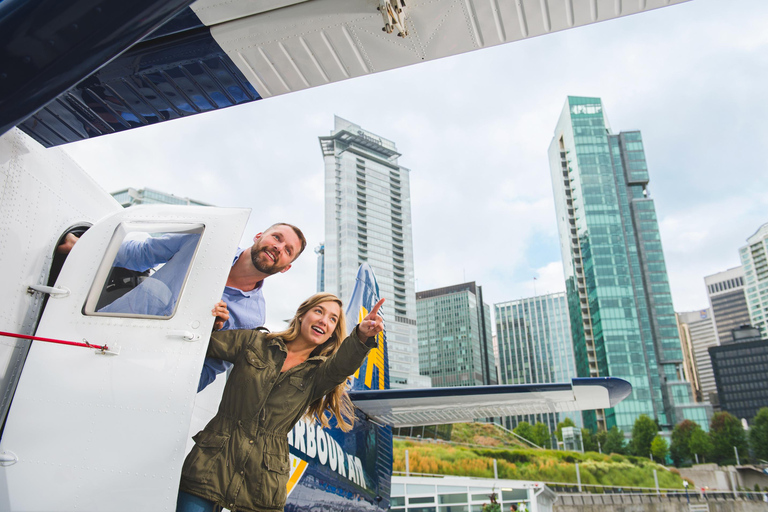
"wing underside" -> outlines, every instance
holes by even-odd
[[[42,7],[53,0],[29,0],[26,4],[38,7],[35,25],[47,28],[42,33],[10,35],[6,48],[15,48],[28,38],[40,44],[24,44],[30,55],[8,53],[17,90],[7,93],[0,83],[0,107],[9,106],[33,84],[40,89],[38,105],[28,97],[12,116],[0,113],[0,132],[26,118],[19,127],[47,147],[255,101],[274,96],[603,21],[687,1],[683,0],[519,0],[515,1],[463,0],[420,1],[384,0],[198,0],[136,44],[129,44],[132,33],[119,23],[136,24],[130,4],[113,0],[78,0],[79,9],[70,9],[74,27],[80,16],[111,34],[119,30],[127,33],[124,40],[73,39],[71,46],[51,45],[59,38],[75,36],[63,30],[70,25],[58,23],[56,12]],[[56,67],[41,66],[39,70],[24,63],[40,61],[43,57],[66,68],[68,79],[59,83],[51,79],[62,75]],[[372,101],[393,100],[406,91],[372,91]],[[0,9],[0,34],[16,21]],[[103,16],[91,20],[93,9],[113,13],[107,27]],[[143,9],[170,4],[159,0],[141,0]],[[93,57],[94,49],[109,46],[103,57]],[[174,0],[174,10],[190,2]],[[34,53],[38,47],[45,49],[40,56]],[[49,10],[53,19],[44,18]],[[78,80],[74,87],[63,87]]]
[[[612,407],[628,396],[631,391],[631,385],[622,379],[612,378],[576,378],[570,383],[488,386],[453,388],[431,388],[407,390],[378,390],[349,392],[354,404],[375,422],[400,427],[466,422],[480,418],[599,409]]]

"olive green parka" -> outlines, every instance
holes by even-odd
[[[375,337],[361,342],[355,328],[336,353],[330,357],[314,356],[284,373],[280,373],[287,354],[286,346],[280,337],[268,341],[264,332],[257,330],[239,330],[219,331],[212,335],[208,350],[208,356],[232,362],[234,366],[226,384],[217,414],[202,431],[193,437],[195,445],[183,464],[180,490],[212,501],[232,511],[282,511],[286,500],[286,487],[289,476],[289,450],[287,435],[305,413],[310,403],[326,394],[356,371],[369,351],[377,346]]]

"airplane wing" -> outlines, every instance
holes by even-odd
[[[629,395],[632,389],[630,384],[625,380],[610,377],[606,378],[574,378],[571,383],[536,384],[391,390],[380,390],[350,391],[350,395],[356,407],[361,410],[374,422],[399,427],[467,422],[482,418],[610,408],[614,406]]]
[[[0,135],[16,124],[29,135],[48,147],[255,101],[264,98],[568,29],[687,1],[683,0],[439,0],[332,0],[199,0],[188,7],[190,0],[133,0],[74,0],[66,3],[53,0],[4,0],[0,5]],[[403,91],[371,91],[372,101],[394,102]]]

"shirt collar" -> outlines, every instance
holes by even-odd
[[[245,291],[235,288],[227,286],[226,288],[237,291],[243,295],[249,297],[256,293],[260,291],[264,283],[263,279],[258,283],[253,290]],[[232,262],[231,267],[233,267],[240,257],[245,250],[245,248],[238,248]]]

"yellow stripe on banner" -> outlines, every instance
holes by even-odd
[[[380,332],[377,336],[378,347],[370,351],[367,358],[365,380],[365,384],[368,389],[384,389],[385,382],[384,369],[384,333]],[[360,308],[358,316],[358,325],[368,315],[368,311],[364,306]],[[372,386],[373,370],[374,366],[379,369],[377,387]],[[355,379],[359,379],[359,368],[354,375]]]
[[[301,458],[291,455],[291,475],[287,484],[287,495],[290,495],[295,486],[303,475],[307,467],[307,462]]]

